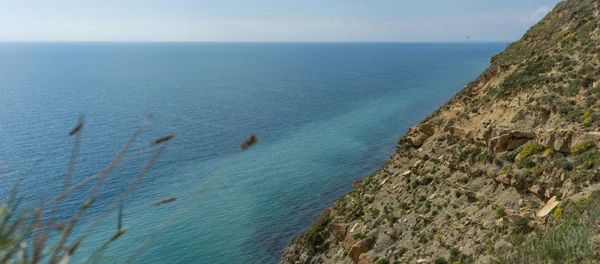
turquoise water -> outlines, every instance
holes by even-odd
[[[503,44],[327,44],[213,43],[209,44],[91,43],[1,43],[0,49],[0,155],[7,173],[1,192],[6,193],[12,181],[21,177],[20,195],[28,202],[48,199],[60,189],[73,142],[66,134],[75,125],[79,114],[84,112],[86,123],[74,178],[78,181],[105,167],[148,114],[153,114],[153,121],[136,142],[125,163],[116,169],[101,190],[101,195],[85,219],[93,217],[126,187],[153,153],[136,151],[145,148],[152,139],[172,133],[176,136],[153,169],[126,201],[124,223],[129,229],[123,238],[110,247],[102,263],[122,263],[131,251],[218,168],[227,165],[193,203],[137,257],[137,263],[275,263],[284,246],[294,237],[307,229],[323,210],[351,189],[351,182],[367,175],[381,165],[394,150],[396,141],[405,131],[445,102],[486,67],[491,56],[503,49]],[[116,219],[112,217],[103,222],[82,247],[81,256],[112,235],[116,227]],[[60,218],[72,216],[84,192],[80,191],[68,197],[61,209]],[[254,131],[261,140],[259,144],[238,156],[234,155],[242,140]],[[176,202],[159,207],[147,206],[152,202],[172,196],[179,198]],[[28,177],[21,176],[41,156],[41,161]]]

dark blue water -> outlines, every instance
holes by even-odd
[[[172,133],[176,136],[158,162],[126,201],[124,223],[129,229],[122,239],[110,247],[103,262],[120,263],[194,191],[201,187],[219,167],[228,164],[191,205],[137,257],[138,263],[272,263],[278,260],[282,248],[294,237],[310,226],[323,209],[350,189],[352,181],[367,175],[381,165],[394,150],[396,138],[446,101],[486,67],[490,57],[503,49],[503,44],[238,44],[216,43],[209,44],[1,43],[0,51],[0,156],[8,173],[1,188],[4,194],[16,178],[21,178],[20,193],[29,204],[52,197],[60,190],[73,141],[67,134],[83,112],[86,122],[73,181],[78,181],[104,168],[148,115],[153,113],[153,120],[138,139],[122,164],[115,169],[101,189],[99,198],[82,222],[81,230],[126,187],[149,159],[154,149],[143,151],[153,139]],[[103,221],[80,250],[80,256],[90,252],[116,230],[115,216]],[[86,193],[82,190],[68,196],[58,218],[67,219],[79,206],[79,200]],[[238,156],[234,155],[240,144],[251,133],[257,133],[261,143]],[[151,202],[172,196],[179,198],[177,202],[159,207],[148,206]],[[41,157],[41,161],[26,178],[23,174]]]

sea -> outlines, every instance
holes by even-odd
[[[352,189],[351,183],[374,172],[394,153],[397,138],[448,100],[487,67],[492,56],[504,49],[505,43],[134,43],[3,42],[0,47],[0,195],[5,203],[11,189],[16,186],[20,212],[25,212],[55,198],[62,188],[69,167],[73,172],[69,187],[106,169],[137,131],[141,131],[95,193],[90,194],[94,181],[75,190],[63,199],[54,219],[59,222],[71,219],[87,197],[94,201],[81,217],[69,241],[90,230],[71,261],[78,264],[95,252],[100,263],[124,263],[145,240],[176,212],[176,217],[136,255],[134,263],[277,263],[284,247],[295,237],[307,230],[323,211]],[[121,224],[127,231],[98,255],[98,248],[115,233],[119,224],[117,209],[122,206]],[[245,151],[239,151],[243,141],[253,133],[260,141]],[[79,140],[69,134],[81,118],[83,123]],[[172,134],[176,137],[163,144],[153,144],[154,140]],[[176,201],[156,206],[151,204],[170,197]],[[48,220],[53,209],[50,205],[44,212]],[[153,157],[162,146],[164,150],[152,164]],[[52,232],[51,245],[59,232]],[[69,165],[74,152],[74,165]]]

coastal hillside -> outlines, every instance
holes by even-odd
[[[600,0],[569,0],[560,3],[518,41],[507,45],[504,51],[491,58],[490,66],[475,80],[466,85],[458,94],[399,139],[396,153],[378,170],[367,177],[352,184],[355,190],[335,202],[306,232],[295,239],[284,250],[281,263],[549,263],[594,262],[598,257],[599,210],[600,168],[600,22],[599,14]]]

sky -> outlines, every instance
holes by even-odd
[[[165,0],[98,0],[94,1],[76,0],[0,0],[0,41],[234,41],[313,41],[322,42],[337,41],[447,42],[477,41],[481,42],[510,41],[518,40],[528,28],[537,22],[557,4],[558,0],[379,0]]]

